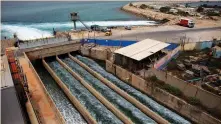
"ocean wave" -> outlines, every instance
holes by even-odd
[[[108,26],[133,26],[152,25],[156,25],[156,22],[154,21],[85,21],[84,24],[86,24],[89,28],[91,25]],[[73,27],[73,23],[71,22],[60,23],[56,22],[57,23],[44,23],[34,24],[30,24],[31,27],[40,28],[69,28]],[[85,26],[82,23],[78,22],[76,23],[77,27],[81,28]]]
[[[19,39],[24,40],[40,38],[52,36],[52,29],[54,28],[57,30],[69,30],[73,27],[73,23],[71,22],[55,22],[51,23],[30,23],[13,23],[15,24],[9,23],[2,23],[2,27],[1,31],[4,32],[6,32],[12,36],[15,32],[17,34]],[[154,21],[84,21],[84,22],[89,28],[91,25],[110,26],[135,26],[152,25],[156,25],[156,22]],[[78,22],[76,24],[78,29],[79,28],[84,28],[84,26],[82,23]]]
[[[30,27],[23,26],[13,25],[2,25],[1,30],[5,32],[7,32],[8,35],[11,35],[6,37],[11,37],[12,35],[16,33],[19,39],[22,40],[27,40],[40,38],[49,37],[53,35],[48,31],[45,31],[38,29]]]

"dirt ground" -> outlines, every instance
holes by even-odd
[[[183,75],[185,72],[185,70],[183,71],[177,68],[177,64],[180,63],[185,63],[182,61],[187,60],[191,61],[191,64],[195,64],[204,65],[208,68],[212,75],[213,74],[219,74],[221,71],[221,59],[214,58],[209,56],[210,50],[211,49],[203,49],[205,50],[197,51],[190,51],[182,52],[179,56],[179,57],[174,60],[173,60],[168,64],[167,69],[168,73],[172,73],[171,74],[176,76],[184,80],[190,80],[195,78],[201,78],[196,76],[188,78],[189,77],[184,77]],[[186,68],[189,70],[193,70],[190,68],[190,69]]]

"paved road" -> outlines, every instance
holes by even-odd
[[[137,40],[139,41],[144,39],[149,38],[162,41],[169,42],[179,42],[181,37],[187,37],[187,40],[189,37],[189,41],[192,42],[202,41],[209,40],[216,38],[221,39],[221,27],[217,27],[213,28],[198,28],[177,30],[161,31],[157,31],[151,32],[147,30],[148,31],[136,32],[122,35],[118,35],[118,34],[107,37],[101,37],[99,38],[110,39],[114,39],[131,40]]]

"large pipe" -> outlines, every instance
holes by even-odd
[[[128,118],[119,110],[113,105],[105,98],[98,92],[89,84],[81,77],[77,74],[67,65],[61,60],[56,56],[57,61],[67,70],[78,80],[79,80],[80,83],[89,91],[104,105],[112,112],[123,122],[126,124],[132,124],[133,122]]]
[[[86,109],[82,104],[81,106],[81,104],[76,97],[73,96],[70,91],[67,87],[61,80],[53,71],[50,67],[45,61],[46,60],[42,59],[42,62],[44,66],[50,74],[61,88],[68,97],[75,107],[81,114],[89,124],[97,124],[97,122],[96,121]]]
[[[148,116],[150,117],[158,123],[163,124],[168,124],[169,122],[157,114],[141,103],[131,96],[126,93],[126,92],[122,90],[105,78],[96,72],[91,69],[86,65],[74,57],[73,57],[70,53],[68,54],[71,59],[82,67],[95,77],[105,84],[107,86],[117,93],[130,102],[138,108],[144,113]]]

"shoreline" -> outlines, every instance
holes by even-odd
[[[212,26],[217,27],[221,26],[221,17],[216,17],[218,18],[217,20],[207,19],[203,19],[199,17],[191,16],[184,16],[169,14],[155,11],[152,9],[147,8],[143,9],[142,10],[139,6],[143,4],[147,5],[152,3],[156,4],[156,2],[131,2],[121,7],[120,9],[125,12],[148,19],[158,22],[159,22],[159,25],[157,26],[166,25],[177,25],[177,22],[178,24],[180,18],[187,18],[192,19],[195,23],[197,28],[198,27],[210,27]],[[175,2],[173,1],[169,3],[171,4],[178,3],[186,3],[184,2]],[[157,2],[158,5],[162,4],[162,2]],[[132,6],[129,5],[132,3]]]

